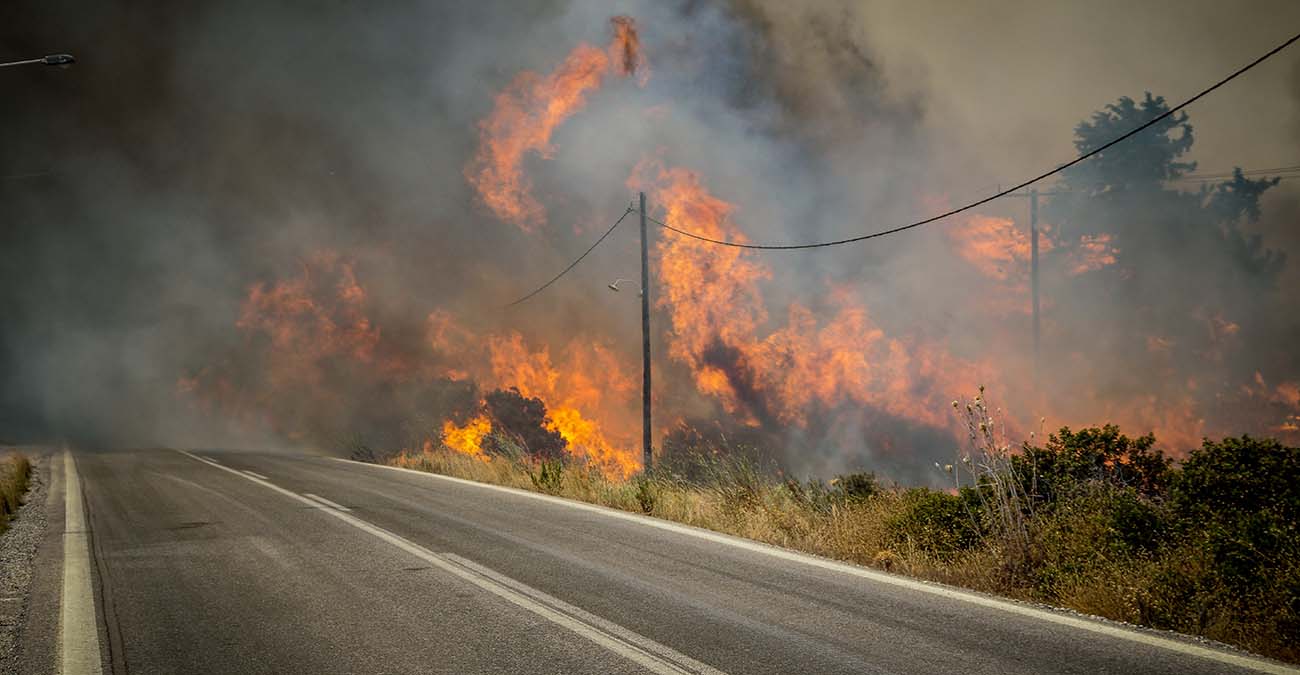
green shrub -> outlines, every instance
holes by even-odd
[[[1262,440],[1244,436],[1215,442],[1207,440],[1187,458],[1171,486],[1170,503],[1182,536],[1189,541],[1206,546],[1213,556],[1214,566],[1226,585],[1240,592],[1247,592],[1276,578],[1278,572],[1300,560],[1300,459],[1300,448],[1286,447],[1274,440]]]
[[[856,472],[838,476],[830,482],[835,488],[836,495],[844,501],[851,502],[864,502],[881,493],[881,489],[873,472]]]
[[[1144,497],[1156,497],[1163,494],[1170,476],[1171,460],[1154,448],[1155,438],[1150,434],[1132,439],[1120,433],[1117,426],[1107,425],[1073,431],[1066,426],[1051,436],[1043,448],[1025,444],[1020,454],[1012,458],[1012,466],[1027,493],[1033,496],[1036,504],[1048,506],[1067,496],[1084,483],[1098,481],[1131,488]]]
[[[561,460],[547,460],[540,461],[535,468],[528,468],[528,476],[536,489],[547,494],[559,494],[563,486],[565,466]]]
[[[955,495],[923,488],[912,488],[902,494],[903,508],[886,521],[886,530],[895,547],[909,546],[942,560],[950,560],[959,553],[973,548],[981,539],[979,503],[974,491],[968,488]]]
[[[659,496],[660,486],[656,480],[643,474],[634,477],[633,481],[635,489],[635,497],[638,505],[643,513],[650,514],[654,512],[655,508],[659,501]]]

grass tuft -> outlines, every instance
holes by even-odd
[[[15,452],[0,459],[0,534],[7,529],[9,521],[22,505],[30,483],[32,467],[29,458],[20,453]]]

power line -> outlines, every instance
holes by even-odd
[[[634,209],[628,208],[601,237],[600,237],[583,253],[553,278],[531,292],[504,306],[508,308],[523,303],[540,293],[553,284],[575,267],[609,236]]]
[[[1267,175],[1271,174],[1292,173],[1300,171],[1300,165],[1289,166],[1263,169],[1243,169],[1239,172],[1244,176]],[[1231,178],[1235,175],[1236,170],[1210,173],[1196,173],[1188,174],[1172,180],[1189,180],[1220,179]]]
[[[1082,162],[1120,143],[1169,117],[1267,60],[1300,39],[1299,33],[1199,93],[1132,130],[1072,160],[1009,188],[965,205],[925,219],[890,229],[849,238],[808,244],[748,244],[716,239],[677,228],[656,219],[647,217],[651,221],[670,231],[694,239],[714,244],[738,248],[766,250],[796,250],[829,247],[852,243],[889,235],[922,226],[978,207],[1033,184]]]

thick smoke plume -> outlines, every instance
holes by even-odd
[[[928,65],[895,34],[916,18],[831,0],[815,2],[543,3],[408,4],[310,10],[232,2],[194,14],[155,4],[16,3],[3,8],[5,53],[76,52],[81,63],[69,72],[6,72],[7,86],[29,93],[5,104],[3,175],[0,192],[4,224],[0,357],[4,374],[0,437],[63,437],[90,444],[224,444],[383,452],[440,442],[469,453],[505,452],[527,436],[619,477],[639,469],[639,332],[634,294],[606,291],[611,280],[638,276],[635,227],[624,227],[561,283],[511,311],[500,308],[564,266],[645,190],[655,217],[700,234],[739,241],[801,242],[855,234],[923,217],[1063,158],[1163,105],[1147,89],[1176,98],[1220,73],[1191,77],[1170,57],[1177,92],[1158,79],[1101,88],[1077,109],[1057,111],[1043,156],[1008,166],[1000,140],[1027,102],[1008,99],[997,129],[974,135],[949,111],[955,80],[939,47]],[[950,402],[986,386],[1014,440],[1051,426],[1118,422],[1129,433],[1153,432],[1175,454],[1210,436],[1247,432],[1300,441],[1300,321],[1295,320],[1296,184],[1240,177],[1202,184],[1179,182],[1197,159],[1208,170],[1265,160],[1231,153],[1192,115],[1062,178],[1041,204],[1043,350],[1035,360],[1030,328],[1029,241],[1023,199],[872,244],[805,254],[768,254],[713,247],[662,231],[652,231],[656,439],[672,451],[687,441],[756,451],[794,474],[870,468],[902,481],[935,483],[934,460],[949,460],[960,441]],[[1256,26],[1257,43],[1222,57],[1226,69],[1273,39]],[[1300,72],[1289,54],[1279,71]],[[1039,79],[1036,92],[1066,84]]]

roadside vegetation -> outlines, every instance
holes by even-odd
[[[1001,441],[983,397],[953,404],[968,428],[970,445],[940,469],[953,483],[947,490],[883,485],[871,472],[842,475],[830,480],[793,480],[741,453],[679,453],[648,474],[618,482],[580,464],[528,453],[515,439],[494,439],[495,447],[511,449],[476,457],[437,447],[405,452],[387,460],[392,465],[550,494],[644,514],[889,571],[1148,626],[1198,635],[1292,662],[1300,661],[1300,449],[1246,436],[1209,442],[1177,464],[1157,450],[1152,435],[1130,438],[1114,426],[1058,431],[1039,444],[1033,439],[1016,449]]]
[[[0,534],[7,530],[9,521],[23,503],[30,481],[32,467],[29,459],[23,454],[14,452],[0,458]]]

